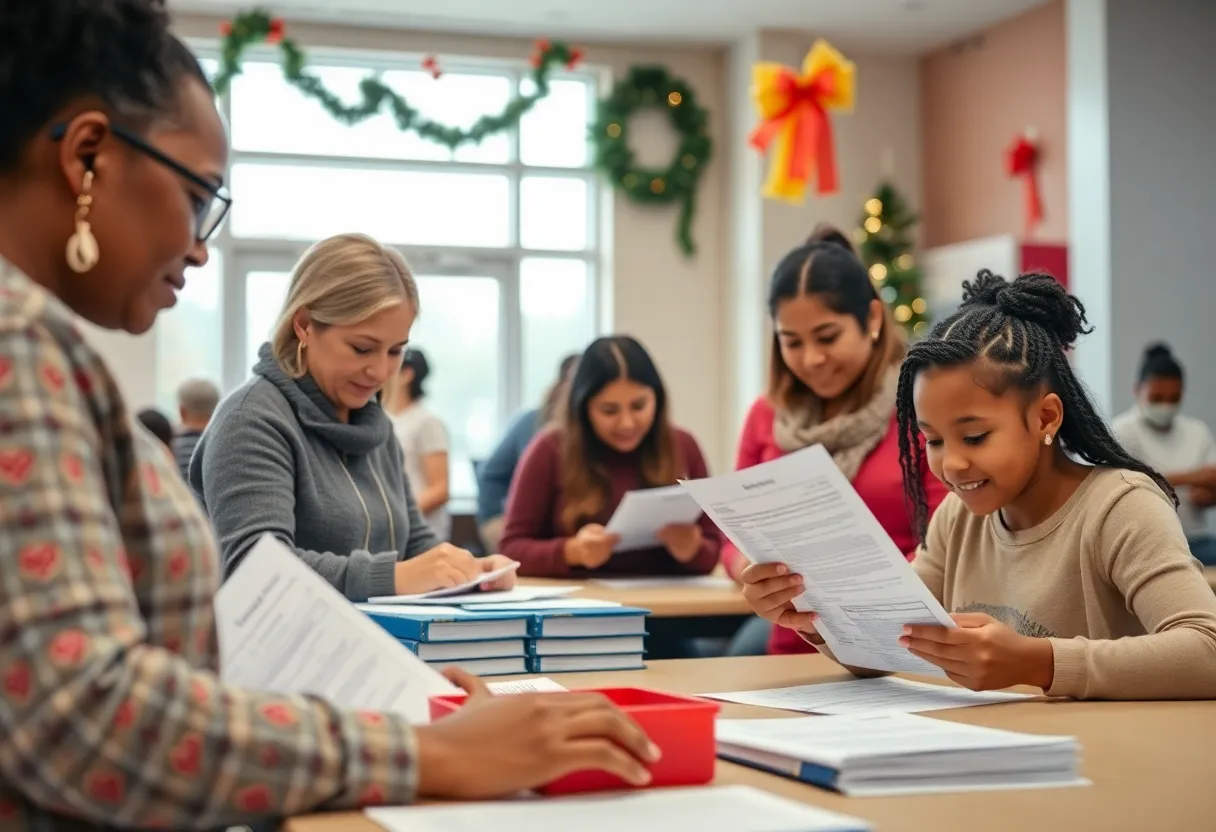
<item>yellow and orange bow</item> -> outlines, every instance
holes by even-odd
[[[835,193],[839,187],[831,125],[827,113],[829,109],[850,112],[854,104],[855,82],[855,65],[824,40],[817,40],[804,60],[800,74],[790,67],[770,62],[754,65],[752,93],[761,121],[749,137],[751,145],[764,153],[775,140],[776,146],[764,192],[767,197],[802,203],[808,181],[814,178],[819,195]]]

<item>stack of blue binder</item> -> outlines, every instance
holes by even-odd
[[[507,612],[447,607],[398,606],[386,604],[357,604],[358,608],[419,657],[436,668],[455,666],[480,676],[643,669],[646,609],[630,607],[574,609],[524,609]]]

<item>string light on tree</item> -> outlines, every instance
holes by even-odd
[[[921,292],[921,275],[912,252],[912,229],[918,220],[905,203],[900,193],[889,182],[882,182],[872,196],[864,202],[861,225],[854,234],[862,258],[882,300],[892,306],[894,319],[914,336],[924,331],[929,307]]]

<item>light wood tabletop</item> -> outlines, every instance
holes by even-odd
[[[737,587],[729,578],[715,574],[706,578],[694,579],[683,585],[678,581],[660,580],[663,585],[620,587],[592,579],[576,581],[528,578],[520,579],[519,585],[554,586],[578,586],[580,590],[571,597],[605,600],[650,610],[653,618],[696,618],[716,616],[744,616],[752,613]]]
[[[1027,830],[1102,830],[1106,832],[1157,830],[1196,830],[1216,824],[1216,789],[1210,788],[1216,731],[1216,702],[1081,702],[1036,700],[1011,704],[932,712],[931,717],[1034,733],[1074,735],[1081,741],[1083,773],[1094,782],[1088,787],[1000,791],[880,798],[848,798],[794,781],[719,760],[715,784],[747,784],[797,800],[872,821],[880,832],[1023,832]],[[786,656],[654,662],[645,671],[557,676],[566,687],[639,686],[692,694],[731,690],[776,687],[849,678],[838,666],[821,656]],[[379,828],[355,812],[297,818],[288,822],[285,832],[375,832]],[[722,716],[741,718],[784,718],[797,714],[724,703]]]

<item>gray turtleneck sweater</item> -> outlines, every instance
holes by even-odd
[[[295,380],[284,373],[264,344],[251,380],[221,403],[197,447],[190,466],[190,484],[201,497],[215,527],[227,578],[262,535],[270,532],[351,600],[394,594],[394,566],[441,543],[421,518],[402,469],[403,453],[385,413],[376,401],[350,414],[349,424],[339,421],[334,408],[309,375]]]

